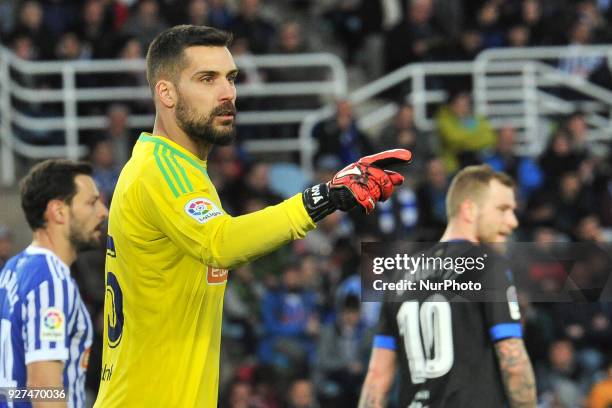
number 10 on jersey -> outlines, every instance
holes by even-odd
[[[404,345],[409,365],[412,383],[419,384],[429,379],[440,377],[449,372],[452,367],[454,359],[451,308],[445,297],[439,294],[434,294],[420,305],[417,300],[404,302],[397,313],[397,320],[400,333],[404,340]]]

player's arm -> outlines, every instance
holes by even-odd
[[[26,384],[28,388],[40,388],[51,387],[64,388],[63,377],[64,362],[68,359],[69,340],[66,319],[70,315],[67,305],[71,303],[63,300],[71,297],[71,293],[64,290],[64,284],[50,272],[47,265],[40,265],[38,269],[33,269],[31,275],[46,276],[39,284],[31,288],[26,297],[27,301],[21,305],[24,318],[24,329],[22,333],[26,368]],[[65,401],[55,401],[42,400],[33,402],[33,407],[63,407],[67,406]],[[48,294],[53,294],[53,301]]]
[[[60,389],[63,388],[63,375],[64,363],[61,361],[37,361],[27,364],[27,388],[36,389],[52,387]],[[65,401],[52,401],[36,400],[32,402],[32,408],[64,408],[67,406]]]
[[[523,342],[522,338],[509,338],[495,342],[495,349],[497,356],[501,373],[502,380],[505,388],[510,408],[536,408],[537,401],[534,372]]]
[[[201,259],[204,264],[222,268],[231,268],[266,254],[295,239],[303,238],[308,231],[315,228],[316,222],[337,209],[348,210],[359,205],[367,212],[372,211],[376,202],[386,200],[391,194],[394,187],[403,181],[403,177],[397,173],[379,168],[390,164],[405,163],[411,159],[411,154],[408,150],[398,149],[363,158],[339,172],[332,181],[310,188],[279,204],[242,216],[232,217],[224,213],[210,192],[203,191],[172,198],[156,184],[149,184],[144,179],[139,192],[135,192],[147,221],[166,235],[177,245],[193,256]],[[206,212],[190,212],[192,206],[196,206],[201,203],[201,207],[208,206]]]
[[[359,402],[358,408],[381,408],[386,406],[389,392],[393,384],[396,368],[396,352],[389,349],[374,347],[369,365],[367,374],[363,385]]]

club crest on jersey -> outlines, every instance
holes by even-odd
[[[222,213],[214,203],[209,200],[205,198],[196,198],[191,200],[185,205],[184,209],[187,214],[198,222],[202,224],[206,223],[211,219],[220,215],[222,215]]]
[[[59,309],[54,307],[50,307],[42,310],[40,324],[40,337],[41,341],[60,341],[64,339],[65,335],[65,314]]]

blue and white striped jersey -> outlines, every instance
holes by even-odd
[[[60,360],[64,362],[63,382],[69,402],[68,407],[83,407],[85,397],[84,384],[93,332],[90,316],[81,298],[75,281],[71,278],[68,266],[49,250],[31,246],[8,261],[0,273],[0,387],[26,387],[26,364],[38,361]],[[11,407],[10,403],[0,401],[0,408]],[[18,403],[15,407],[28,407],[29,404]]]

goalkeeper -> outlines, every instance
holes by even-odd
[[[226,215],[206,169],[206,157],[213,146],[231,143],[235,133],[235,80],[238,72],[228,48],[230,37],[226,33],[204,26],[178,26],[162,32],[152,43],[147,53],[147,76],[153,95],[156,111],[153,133],[141,133],[131,158],[122,171],[112,200],[106,261],[106,285],[104,342],[100,389],[95,407],[217,407],[217,401],[223,295],[229,269],[270,252],[292,240],[302,238],[320,220],[337,209],[346,211],[358,206],[368,214],[378,202],[386,200],[403,180],[402,176],[384,168],[390,165],[408,162],[412,154],[406,150],[393,150],[366,157],[340,171],[330,182],[314,186],[280,204],[240,217]]]

